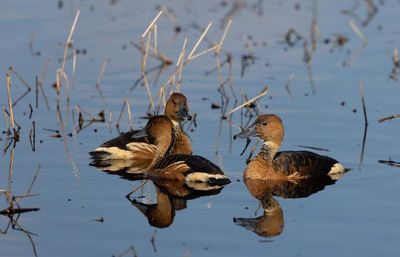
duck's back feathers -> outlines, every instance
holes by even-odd
[[[285,151],[276,153],[276,154],[273,160],[273,167],[275,171],[284,173],[281,175],[304,178],[315,177],[320,177],[326,175],[330,172],[333,167],[338,167],[338,161],[332,158],[327,156],[319,155],[315,153],[307,151]]]

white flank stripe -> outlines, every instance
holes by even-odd
[[[210,178],[219,179],[226,179],[227,177],[223,175],[219,174],[212,174],[201,172],[193,172],[195,173],[188,174],[186,177],[186,181],[195,182],[208,182]]]
[[[100,147],[95,149],[95,151],[100,152],[104,152],[109,154],[111,156],[108,156],[104,158],[105,160],[110,159],[129,159],[133,157],[133,155],[131,152],[131,151],[121,149],[117,147]]]

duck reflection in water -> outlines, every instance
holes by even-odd
[[[233,218],[233,222],[263,237],[273,237],[278,236],[282,233],[284,226],[284,220],[283,211],[279,203],[274,196],[278,196],[284,198],[304,198],[324,189],[328,185],[334,184],[340,177],[332,178],[328,176],[324,176],[317,179],[285,180],[257,180],[245,179],[246,186],[251,195],[260,201],[261,206],[264,210],[261,216],[253,218]]]
[[[147,218],[150,225],[157,228],[164,228],[168,227],[173,223],[176,211],[178,211],[187,208],[187,201],[193,199],[204,196],[216,195],[220,193],[223,187],[221,186],[210,186],[204,182],[202,185],[197,185],[196,189],[190,187],[181,181],[165,181],[154,182],[156,194],[156,203],[148,203],[144,202],[140,199],[141,197],[132,198],[127,194],[127,199]]]

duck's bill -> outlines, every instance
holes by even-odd
[[[142,128],[144,129],[139,130],[131,136],[131,137],[135,139],[144,137],[148,136],[148,134],[146,130],[146,128]]]
[[[178,112],[178,116],[182,118],[183,119],[191,120],[192,118],[191,114],[190,116],[186,107],[187,106],[182,105],[182,107],[181,105]]]
[[[251,125],[251,126],[241,132],[241,133],[234,135],[234,139],[243,139],[256,136],[256,132],[255,125]]]

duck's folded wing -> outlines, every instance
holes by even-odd
[[[189,167],[191,171],[198,172],[206,172],[210,174],[223,174],[223,171],[216,165],[210,161],[203,157],[195,155],[177,154],[173,154],[163,158],[156,166],[156,168],[164,168],[170,165],[171,164],[179,162],[183,162]]]
[[[328,174],[332,167],[338,162],[334,159],[327,156],[319,155],[315,153],[307,151],[284,151],[276,153],[273,163],[275,171],[276,170],[282,171],[286,176],[303,177],[317,177],[322,176]]]
[[[141,131],[142,130],[133,130],[122,134],[121,135],[106,142],[101,145],[100,147],[117,147],[121,149],[127,149],[127,144],[131,143],[132,142],[142,142],[149,143],[148,137],[147,136],[139,137],[134,137],[135,134]]]

